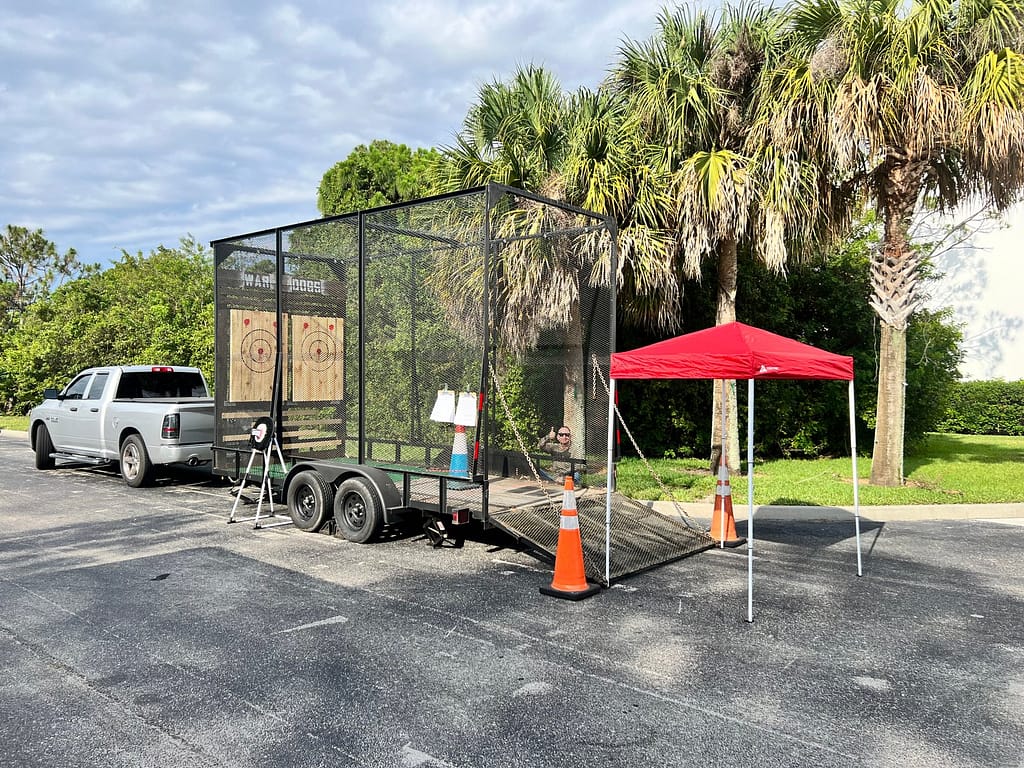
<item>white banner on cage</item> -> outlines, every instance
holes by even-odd
[[[436,400],[429,418],[433,421],[445,423],[453,423],[456,415],[456,407],[455,392],[446,388],[438,391]]]
[[[457,408],[454,417],[454,423],[461,426],[474,427],[477,423],[477,393],[473,392],[461,392],[459,395]]]

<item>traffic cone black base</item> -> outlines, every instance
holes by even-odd
[[[739,538],[722,541],[715,540],[715,546],[727,548],[736,548],[746,543],[746,538],[740,537]]]
[[[539,588],[540,593],[545,595],[573,601],[579,601],[591,596],[601,591],[601,586],[588,584],[587,589],[572,591],[565,591],[545,586]]]

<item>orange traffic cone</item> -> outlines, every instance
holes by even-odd
[[[550,587],[540,587],[540,592],[546,595],[576,601],[589,597],[600,590],[599,586],[587,583],[584,566],[582,544],[577,513],[577,507],[572,476],[566,475],[563,498],[563,507],[560,519],[560,528],[556,554],[553,580]]]
[[[737,536],[732,503],[728,468],[723,456],[719,464],[718,476],[712,521],[710,533],[720,547],[736,547],[744,543],[746,539]]]

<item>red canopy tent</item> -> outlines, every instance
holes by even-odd
[[[690,379],[818,379],[853,380],[853,357],[835,354],[737,321],[673,338],[630,351],[613,353],[611,357],[611,379],[652,379],[667,378]]]
[[[752,621],[752,579],[754,528],[753,431],[755,379],[809,379],[849,381],[850,440],[853,469],[853,494],[858,576],[862,575],[857,474],[853,372],[853,357],[835,354],[743,323],[734,322],[669,339],[631,351],[612,353],[610,365],[611,390],[609,424],[614,420],[614,389],[616,379],[718,379],[725,380],[748,380],[748,541],[748,621]],[[609,428],[609,467],[613,456],[612,432]],[[608,512],[610,516],[610,490]]]

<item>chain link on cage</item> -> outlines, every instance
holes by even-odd
[[[513,431],[517,444],[529,467],[537,486],[550,503],[555,503],[556,497],[549,493],[542,482],[537,469],[529,453],[525,443],[512,416],[511,412],[504,395],[500,382],[494,369],[492,361],[488,357],[488,367],[491,379],[494,383],[495,389],[507,420]]]
[[[682,507],[642,452],[634,436],[622,416],[617,403],[612,403],[617,418],[625,431],[638,455],[649,473],[656,481],[663,495],[668,498],[681,521],[688,527],[695,528],[692,520]],[[611,399],[610,387],[608,383],[600,369],[600,365],[596,355],[592,355],[592,368],[595,379],[601,382],[609,399]]]

